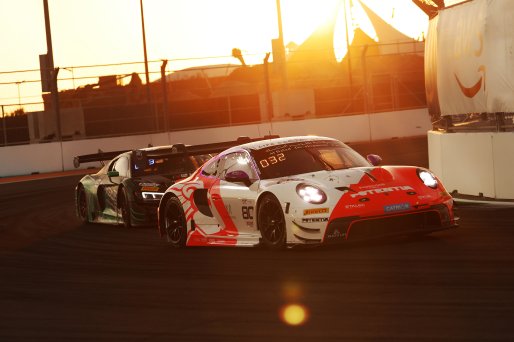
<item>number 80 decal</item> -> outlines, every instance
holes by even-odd
[[[242,215],[243,219],[253,219],[253,213],[254,209],[253,206],[242,206]]]

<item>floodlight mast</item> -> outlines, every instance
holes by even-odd
[[[47,56],[46,54],[47,69],[45,73],[49,74],[50,84],[50,89],[52,96],[52,103],[55,115],[56,121],[56,139],[61,142],[62,138],[59,97],[57,81],[58,67],[56,70],[54,67],[53,53],[50,20],[48,4],[48,0],[43,0],[45,23],[47,46]]]

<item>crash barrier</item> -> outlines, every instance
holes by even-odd
[[[451,133],[428,131],[429,167],[434,173],[440,177],[448,191],[456,194],[495,199],[514,199],[514,178],[511,173],[514,168],[514,134],[510,132],[470,133]]]

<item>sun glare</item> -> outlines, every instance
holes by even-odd
[[[341,0],[320,0],[316,1],[308,0],[281,0],[282,16],[284,36],[285,43],[293,42],[297,44],[300,44],[310,36],[316,28],[328,22],[336,10]]]
[[[287,324],[293,326],[298,326],[303,324],[307,321],[308,315],[307,309],[303,305],[297,304],[290,304],[285,306],[281,310],[280,315],[282,320]]]

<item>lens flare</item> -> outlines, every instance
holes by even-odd
[[[304,324],[308,318],[308,314],[307,310],[303,305],[299,304],[288,304],[283,307],[280,312],[280,317],[286,324],[294,326],[298,326]]]

